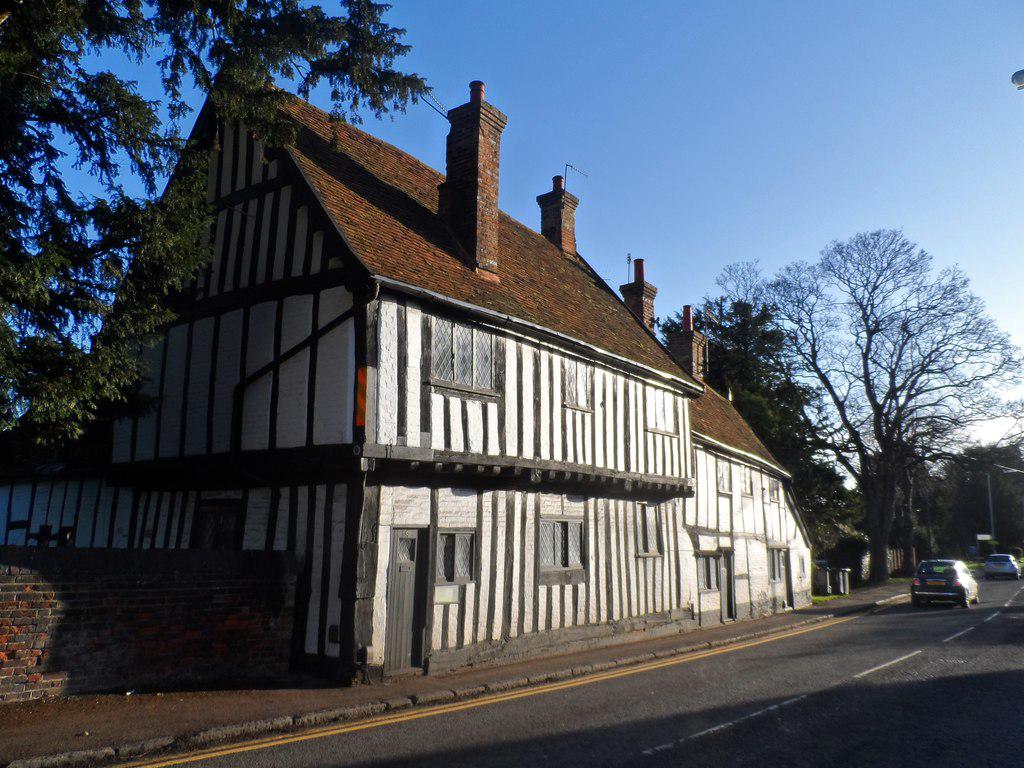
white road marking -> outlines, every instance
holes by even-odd
[[[944,639],[942,642],[945,643],[949,642],[967,633],[976,629],[976,626],[971,626]]]
[[[985,623],[993,619],[997,616],[1000,615],[1000,611],[996,611],[984,619],[982,623]]]
[[[736,725],[780,709],[808,698],[806,694],[791,698],[733,720],[712,727],[679,739],[652,747],[643,751],[643,755],[650,756],[673,748],[686,742],[727,729]]]
[[[911,658],[921,653],[924,649],[920,649],[913,652],[889,661],[854,675],[852,679],[858,679],[866,676],[880,670],[896,664]]]
[[[1009,608],[1011,604],[1021,592],[1024,591],[1024,587],[1020,587],[1004,604],[1004,607]]]

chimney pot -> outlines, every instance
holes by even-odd
[[[475,80],[470,83],[470,102],[476,104],[482,103],[485,99],[485,83],[479,80]]]
[[[560,191],[564,190],[564,177],[560,175],[555,175],[552,179],[552,191]]]

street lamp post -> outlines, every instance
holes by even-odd
[[[990,534],[994,542],[996,535],[994,517],[994,510],[991,479],[991,471],[986,471],[987,494],[990,522]],[[1024,470],[993,463],[990,466],[1005,473],[1024,474]],[[1024,69],[1014,75],[1014,82],[1016,85],[1018,74],[1021,78],[1022,85],[1018,85],[1018,89],[1024,89]]]
[[[988,505],[990,520],[990,534],[994,542],[996,537],[994,518],[994,511],[992,495],[991,476],[991,472],[986,472]]]

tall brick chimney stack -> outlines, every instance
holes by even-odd
[[[536,197],[541,210],[541,233],[568,256],[576,256],[575,221],[575,211],[579,203],[579,199],[565,190],[564,177],[557,175],[552,178],[552,190]]]
[[[620,290],[625,304],[647,327],[653,331],[655,327],[654,300],[657,293],[655,286],[645,281],[644,264],[644,259],[637,259],[633,261],[634,271],[634,279],[632,283],[628,283],[620,286]]]
[[[470,85],[470,102],[449,110],[448,116],[451,126],[446,143],[446,180],[440,186],[440,212],[447,220],[467,253],[474,268],[495,275],[498,267],[498,202],[500,147],[502,133],[507,123],[507,117],[499,110],[485,101],[485,87],[482,81],[473,81]]]
[[[670,332],[666,334],[667,347],[670,353],[687,373],[703,378],[707,374],[708,356],[708,338],[694,327],[692,307],[686,304],[683,308],[682,329]]]

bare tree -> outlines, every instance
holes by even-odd
[[[916,465],[948,455],[963,445],[973,426],[1009,411],[999,392],[1017,380],[1021,362],[1019,351],[986,313],[983,302],[970,291],[967,277],[957,268],[934,270],[931,257],[897,230],[879,230],[829,244],[815,263],[797,262],[785,268],[766,285],[784,330],[797,374],[824,391],[820,436],[856,482],[863,497],[872,560],[870,577],[876,581],[888,578],[887,548],[903,479]]]

